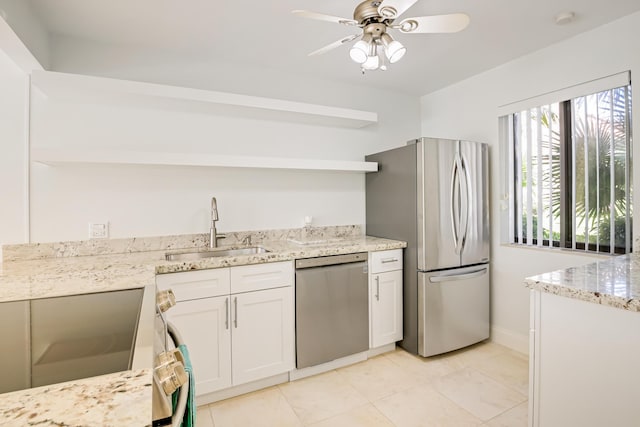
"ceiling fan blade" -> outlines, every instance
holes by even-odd
[[[308,54],[308,56],[313,56],[323,54],[344,44],[354,40],[362,36],[359,34],[357,35],[351,35],[325,46]]]
[[[470,21],[469,16],[463,13],[429,16],[408,18],[404,20],[398,25],[393,26],[404,33],[451,33],[458,32],[466,28]]]
[[[352,19],[338,17],[319,13],[303,10],[293,10],[291,13],[297,16],[307,18],[348,25],[358,26],[359,24],[358,22]]]
[[[419,0],[383,0],[381,5],[378,7],[378,11],[382,17],[390,19],[395,19],[416,3]]]

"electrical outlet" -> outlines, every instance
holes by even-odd
[[[103,223],[89,223],[89,239],[104,239],[109,237],[109,222]]]

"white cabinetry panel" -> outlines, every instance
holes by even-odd
[[[402,326],[403,322],[402,309],[402,282],[403,270],[396,270],[377,274],[373,276],[371,289],[372,293],[370,301],[371,315],[371,340],[370,347],[374,348],[401,340],[403,330]]]
[[[279,287],[292,286],[294,279],[293,261],[259,264],[235,267],[231,268],[231,294],[246,292],[269,289]]]
[[[638,415],[633,409],[640,400],[639,375],[635,370],[640,354],[640,313],[537,291],[531,291],[533,313],[531,325],[532,345],[530,360],[531,377],[530,392],[530,427],[578,426],[583,427],[618,426],[638,426]]]
[[[237,385],[288,371],[294,368],[294,331],[293,286],[262,291],[233,295],[233,336],[232,340],[233,368],[233,384]]]
[[[175,295],[177,301],[183,301],[216,296],[226,295],[230,293],[230,275],[229,268],[220,268],[218,269],[211,269],[188,272],[183,272],[159,275],[156,278],[156,282],[160,290],[171,288]]]
[[[397,250],[380,251],[371,253],[370,266],[371,273],[379,273],[388,271],[401,270],[403,269],[403,262],[402,249],[395,249]]]
[[[158,275],[156,281],[160,289],[173,289],[178,304],[167,312],[167,319],[176,325],[188,346],[193,365],[196,382],[196,396],[201,396],[227,388],[286,372],[294,368],[295,362],[294,327],[294,273],[292,261]]]
[[[232,386],[231,367],[231,345],[230,325],[228,324],[229,296],[222,296],[181,302],[167,312],[167,319],[177,327],[188,347],[196,381],[196,395],[201,395]]]
[[[369,280],[370,341],[370,348],[376,348],[402,340],[403,334],[403,307],[402,303],[403,281],[403,259],[402,249],[373,252],[369,254],[370,275]]]

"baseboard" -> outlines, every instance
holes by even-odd
[[[393,351],[396,349],[396,344],[394,341],[393,343],[371,349],[368,352],[367,357],[370,358],[386,353]]]
[[[290,381],[292,381],[311,376],[326,372],[343,367],[367,360],[367,351],[358,353],[328,362],[322,364],[300,369],[295,369],[289,372]]]
[[[529,354],[529,336],[521,334],[502,328],[495,326],[491,326],[491,341],[527,355]]]
[[[252,382],[232,387],[218,391],[199,396],[196,397],[196,405],[200,406],[237,396],[259,390],[275,385],[285,383],[289,381],[289,376],[287,372],[270,377],[265,378]]]
[[[361,362],[375,356],[395,350],[395,342],[387,345],[338,359],[325,363],[307,368],[297,369],[281,374],[248,383],[199,396],[196,397],[196,405],[201,406],[269,387],[275,385],[297,380]]]

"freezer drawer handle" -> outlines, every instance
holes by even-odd
[[[382,258],[381,263],[387,263],[398,262],[398,259],[396,258],[389,258],[385,259],[383,259]]]
[[[429,280],[432,283],[438,283],[442,282],[462,280],[469,279],[481,276],[487,272],[487,268],[482,268],[468,273],[455,275],[451,275],[430,277]]]

